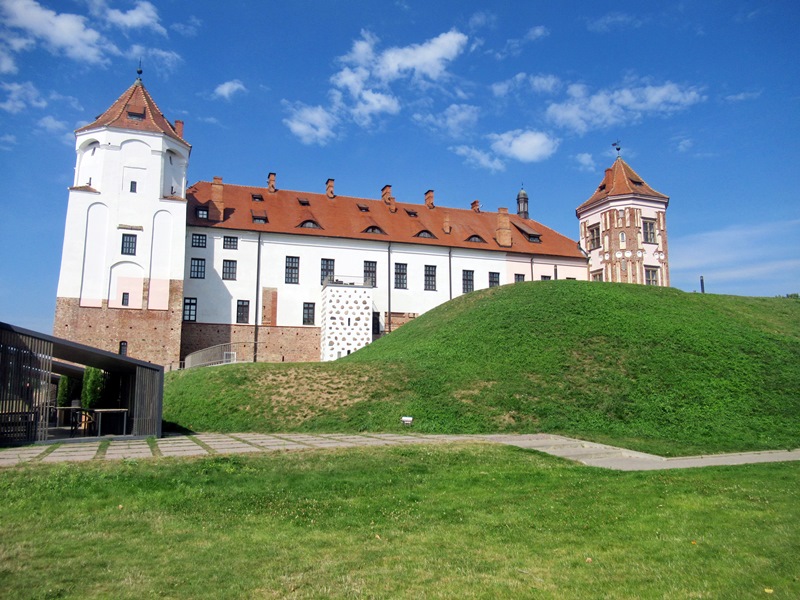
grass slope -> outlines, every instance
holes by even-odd
[[[36,464],[0,471],[0,589],[4,598],[326,598],[730,598],[800,598],[797,564],[800,463],[768,464],[627,474],[588,468],[511,447],[448,444],[264,454],[260,455],[53,465]]]
[[[800,301],[783,298],[753,298],[689,294],[672,289],[566,281],[509,285],[468,294],[432,310],[377,342],[336,363],[293,365],[236,365],[169,374],[165,394],[165,419],[191,429],[228,431],[261,430],[397,430],[400,415],[413,415],[416,431],[458,433],[499,431],[554,432],[666,454],[800,447]]]

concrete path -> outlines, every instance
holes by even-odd
[[[621,448],[548,434],[509,435],[446,435],[404,434],[260,434],[256,433],[224,434],[176,435],[150,441],[144,440],[110,439],[107,445],[96,439],[78,442],[30,446],[0,450],[0,467],[10,467],[26,463],[51,463],[96,460],[149,459],[157,456],[178,457],[310,449],[379,446],[418,443],[445,443],[459,441],[479,441],[512,445],[561,457],[591,466],[626,471],[637,471],[800,460],[800,449],[789,451],[774,451],[668,458],[633,451]]]

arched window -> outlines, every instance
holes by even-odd
[[[363,232],[364,233],[377,234],[386,235],[385,233],[380,227],[376,226],[371,226],[366,228]]]
[[[423,230],[414,235],[416,236],[414,237],[437,239],[429,230]]]
[[[316,221],[312,220],[307,220],[302,222],[299,226],[301,228],[318,229],[322,229],[321,227]]]
[[[481,243],[486,243],[484,239],[480,236],[476,234],[469,236],[466,241],[470,242]]]

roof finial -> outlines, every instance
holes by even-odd
[[[620,143],[620,141],[618,140],[612,143],[612,147],[614,147],[617,152],[618,158],[620,155],[621,148]]]
[[[137,81],[141,82],[142,69],[141,58],[139,59],[139,63],[136,73],[137,71]]]

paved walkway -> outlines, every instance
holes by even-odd
[[[158,456],[177,457],[309,449],[378,446],[418,443],[443,443],[459,441],[479,441],[512,445],[535,450],[592,466],[625,471],[637,471],[800,460],[800,449],[789,451],[771,451],[673,458],[666,458],[615,447],[548,434],[510,435],[440,435],[408,434],[274,434],[243,433],[239,434],[214,434],[176,435],[154,440],[135,440],[111,439],[107,445],[95,440],[48,445],[38,445],[0,450],[0,467],[10,467],[25,463],[51,463],[96,460],[147,459]]]

